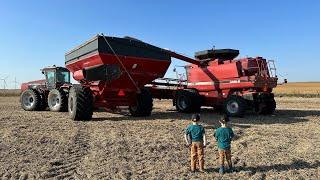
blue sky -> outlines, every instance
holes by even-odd
[[[9,74],[7,81],[12,88],[14,77],[20,82],[43,78],[39,69],[45,66],[54,64],[64,66],[64,53],[98,33],[121,37],[127,35],[132,36],[152,44],[177,51],[192,57],[195,51],[213,48],[235,48],[240,50],[240,56],[262,56],[268,59],[275,59],[280,74],[285,76],[290,81],[320,81],[320,24],[320,1],[312,0],[280,0],[257,1],[251,0],[229,0],[168,1],[164,0],[158,1],[137,0],[133,1],[110,1],[80,0],[32,1],[0,0],[0,79]],[[182,62],[174,61],[171,66],[182,65]],[[173,75],[170,67],[168,75]],[[3,84],[0,80],[0,89]]]

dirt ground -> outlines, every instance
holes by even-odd
[[[0,179],[124,179],[320,179],[320,98],[277,98],[278,108],[276,114],[272,116],[258,116],[253,113],[249,113],[243,118],[232,118],[231,125],[236,133],[236,137],[232,145],[232,154],[236,172],[222,175],[218,175],[217,147],[212,135],[214,130],[218,125],[219,113],[209,108],[201,110],[202,120],[210,143],[206,149],[206,155],[205,160],[207,173],[189,173],[189,149],[185,147],[183,137],[184,129],[189,123],[190,114],[177,113],[171,105],[171,101],[154,101],[155,106],[152,116],[145,118],[135,118],[125,115],[102,112],[95,112],[93,121],[83,122],[75,122],[70,120],[67,113],[41,112],[26,112],[20,108],[18,97],[0,97]]]

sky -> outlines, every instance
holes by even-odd
[[[180,0],[163,0],[159,1],[143,0],[119,0],[115,1],[79,0],[57,0],[53,1],[33,0],[24,1],[12,0],[0,0],[0,79],[7,76],[7,83],[11,89],[15,87],[14,78],[20,83],[43,78],[40,69],[46,66],[55,65],[64,66],[64,54],[68,51],[99,33],[117,37],[131,36],[160,47],[167,48],[192,57],[196,51],[214,48],[232,48],[240,50],[240,57],[251,57],[260,56],[275,60],[278,72],[280,78],[287,78],[289,82],[308,81],[320,81],[320,15],[320,1],[314,0],[268,0],[264,1],[248,0]],[[166,76],[173,77],[172,67],[186,64],[181,61],[173,60]],[[3,88],[3,82],[0,80],[0,88]]]

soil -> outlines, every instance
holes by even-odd
[[[218,127],[218,119],[222,115],[211,108],[203,108],[201,112],[202,124],[206,130],[207,137],[210,142],[205,151],[205,163],[206,173],[189,173],[189,150],[185,145],[183,137],[186,126],[190,123],[189,119],[191,115],[176,112],[170,101],[154,101],[155,106],[151,116],[144,118],[137,118],[129,116],[125,112],[118,114],[102,112],[95,112],[91,121],[73,121],[68,118],[68,113],[51,112],[47,111],[37,112],[26,112],[20,106],[18,97],[0,97],[0,179],[211,179],[215,178],[220,179],[320,179],[320,98],[277,98],[278,107],[274,116],[259,116],[250,111],[244,118],[231,118],[230,126],[234,129],[236,136],[232,144],[232,158],[235,168],[235,172],[222,175],[218,173],[218,160],[216,143],[213,137],[213,130]]]

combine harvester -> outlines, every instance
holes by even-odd
[[[202,106],[209,106],[219,109],[223,109],[229,116],[243,116],[246,110],[250,108],[261,114],[270,114],[274,112],[276,104],[272,90],[277,84],[277,78],[273,61],[268,61],[260,57],[235,60],[240,51],[231,49],[211,50],[197,52],[194,59],[182,55],[177,53],[148,44],[136,39],[128,37],[121,38],[104,36],[103,34],[95,37],[65,54],[66,68],[53,66],[41,70],[46,79],[21,84],[21,104],[23,109],[31,111],[44,110],[49,106],[50,111],[69,111],[70,118],[74,120],[91,120],[94,109],[103,108],[109,111],[113,111],[123,106],[128,106],[132,116],[150,116],[153,105],[153,98],[164,99],[171,99],[179,112],[198,112]],[[192,63],[186,67],[187,80],[183,80],[163,78],[171,62],[171,57]],[[80,84],[74,85],[70,83],[70,71]]]

